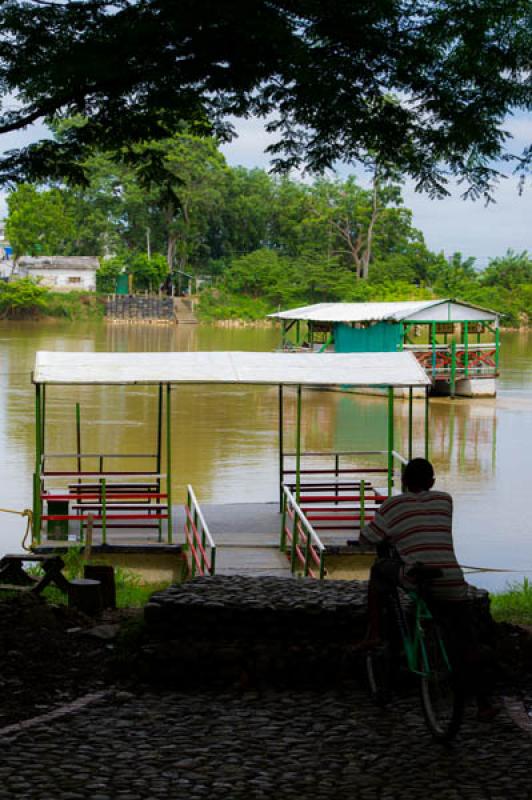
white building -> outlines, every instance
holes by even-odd
[[[84,256],[71,256],[67,257],[55,256],[49,256],[33,257],[25,256],[18,259],[14,272],[14,276],[21,277],[29,277],[39,281],[41,285],[46,286],[57,291],[70,291],[74,290],[95,291],[96,287],[96,272],[100,266],[98,257]]]

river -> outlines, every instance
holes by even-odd
[[[502,335],[501,370],[496,400],[437,399],[431,400],[431,455],[437,474],[437,486],[452,493],[455,503],[455,544],[462,564],[516,571],[476,573],[472,582],[490,589],[502,589],[509,579],[519,579],[532,569],[532,526],[527,492],[532,491],[532,332],[507,332]],[[229,328],[205,326],[120,325],[61,322],[32,323],[0,322],[1,363],[0,374],[0,508],[22,509],[31,506],[31,483],[34,466],[34,392],[31,379],[35,350],[104,351],[271,350],[279,344],[279,332],[268,328]],[[184,496],[186,483],[192,484],[200,501],[227,502],[275,500],[277,488],[277,389],[270,387],[188,387],[176,389],[173,410],[174,461],[173,502]],[[85,452],[149,452],[155,439],[156,400],[154,387],[81,387],[51,387],[47,395],[47,451],[75,452],[75,401],[81,402],[82,448]],[[336,392],[304,392],[303,447],[309,450],[385,449],[386,443],[386,405],[384,399]],[[0,553],[19,551],[23,524],[21,518],[1,513]],[[406,452],[406,402],[396,401],[398,448]],[[416,403],[415,454],[422,454],[422,402]],[[287,397],[287,428],[294,413],[294,399]]]

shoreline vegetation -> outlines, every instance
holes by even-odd
[[[28,277],[0,284],[0,320],[33,321],[52,319],[79,321],[103,321],[105,313],[105,294],[82,291],[59,292],[38,284]],[[224,327],[274,327],[278,325],[277,321],[267,319],[267,315],[282,308],[280,303],[275,304],[263,296],[251,297],[243,293],[229,292],[222,288],[208,288],[201,293],[197,302],[197,315],[201,323]],[[491,306],[502,313],[501,329],[512,331],[529,329],[531,316],[525,289],[529,289],[532,297],[532,286],[520,286],[515,292],[498,292],[498,302],[492,302]],[[364,287],[363,297],[352,298],[351,302],[388,301],[435,299],[444,295],[425,288],[416,288],[400,281],[383,287],[378,285]],[[453,295],[459,299],[486,307],[484,302],[459,294]],[[290,304],[290,306],[304,305],[308,302],[303,298]]]

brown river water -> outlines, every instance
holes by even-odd
[[[532,531],[530,493],[532,497],[532,332],[507,332],[502,335],[501,375],[495,400],[437,399],[431,400],[431,455],[437,474],[437,486],[451,492],[455,501],[455,544],[461,564],[510,570],[506,572],[482,572],[470,577],[473,583],[492,589],[502,589],[508,581],[532,575]],[[207,326],[141,326],[52,322],[42,323],[0,322],[0,508],[31,508],[31,483],[34,466],[34,391],[31,379],[35,350],[104,351],[271,350],[279,345],[279,331],[267,328],[223,328]],[[269,387],[188,386],[176,389],[173,408],[173,500],[184,498],[186,484],[192,484],[200,502],[259,502],[277,499],[277,388]],[[156,434],[156,391],[154,387],[52,387],[47,392],[47,452],[75,452],[75,402],[81,402],[83,452],[152,452]],[[338,392],[308,391],[303,394],[303,447],[308,450],[365,450],[386,448],[386,399]],[[19,551],[24,525],[20,517],[0,513],[0,553]],[[406,402],[396,400],[397,449],[406,453]],[[415,454],[422,454],[423,402],[415,402]],[[287,448],[295,414],[295,400],[286,389]]]

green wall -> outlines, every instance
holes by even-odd
[[[401,329],[399,323],[380,322],[368,328],[356,329],[342,323],[335,324],[334,334],[335,338],[335,352],[378,352],[397,351],[401,343]]]

